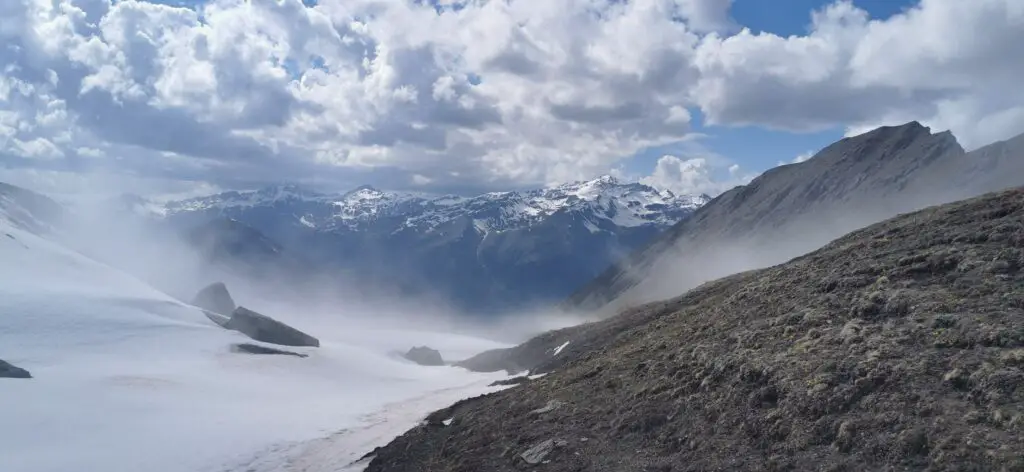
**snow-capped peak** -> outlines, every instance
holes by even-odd
[[[341,194],[322,194],[289,185],[272,187],[246,192],[232,192],[167,204],[169,213],[204,211],[222,212],[257,207],[276,208],[304,226],[320,230],[359,229],[386,220],[392,231],[412,230],[429,231],[460,218],[468,218],[478,230],[485,232],[513,230],[534,225],[559,212],[569,212],[591,221],[606,220],[618,227],[630,227],[646,225],[665,226],[671,225],[707,201],[707,196],[677,195],[635,182],[621,182],[608,174],[592,180],[568,183],[535,190],[486,193],[472,197],[448,195],[443,196],[384,191],[365,185]]]
[[[384,199],[388,197],[388,194],[368,185],[364,185],[344,194],[343,201],[374,201]]]

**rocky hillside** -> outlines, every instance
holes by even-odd
[[[1024,471],[1024,188],[908,213],[848,234],[811,253],[774,267],[740,273],[702,285],[678,298],[642,306],[605,321],[563,332],[572,342],[550,356],[565,356],[564,365],[544,377],[434,413],[426,422],[373,453],[367,472],[476,471],[702,471],[865,470]],[[576,344],[589,347],[569,351]]]
[[[772,168],[748,184],[723,193],[643,248],[601,274],[564,302],[564,308],[589,311],[606,307],[607,312],[635,304],[673,296],[706,281],[737,272],[776,264],[814,249],[847,232],[904,212],[1024,184],[1024,136],[965,153],[950,132],[933,133],[915,121],[901,126],[884,127],[831,144],[806,162]]]
[[[157,208],[133,198],[129,207],[170,221],[190,225],[227,216],[254,228],[286,247],[352,278],[400,288],[406,293],[425,293],[451,300],[455,306],[476,313],[487,311],[507,311],[563,299],[623,255],[647,243],[661,231],[689,215],[711,197],[678,195],[636,183],[626,183],[607,176],[598,179],[521,192],[502,192],[466,197],[452,195],[436,196],[382,191],[365,186],[343,194],[323,194],[292,185],[271,187],[247,192],[231,192],[172,203]]]

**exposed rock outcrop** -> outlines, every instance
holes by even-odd
[[[407,359],[421,365],[428,366],[439,366],[446,365],[440,352],[426,346],[418,346],[412,348],[406,353],[403,356]]]
[[[568,443],[563,440],[548,439],[533,446],[520,454],[519,458],[528,465],[537,465],[542,463],[558,448],[565,447]]]
[[[235,303],[223,282],[216,282],[200,290],[194,298],[192,304],[196,306],[215,313],[227,316],[232,314],[236,307]]]
[[[532,374],[546,372],[551,366],[560,365],[561,361],[555,358],[555,353],[559,346],[571,347],[565,342],[572,336],[584,329],[588,328],[590,324],[586,324],[541,334],[523,344],[513,347],[488,350],[464,360],[456,362],[452,365],[476,372],[495,372],[504,371],[511,375],[528,372]]]
[[[320,347],[318,339],[288,325],[272,318],[241,306],[239,306],[232,313],[231,317],[223,327],[238,331],[256,340],[274,344],[293,346],[305,346]]]
[[[5,361],[0,360],[0,378],[20,378],[25,379],[32,378],[31,374],[25,369],[15,366]]]
[[[281,355],[287,355],[305,358],[309,356],[306,354],[289,351],[262,346],[250,343],[240,343],[238,344],[233,344],[231,347],[232,352],[236,352],[252,354]]]
[[[529,382],[530,380],[529,376],[523,375],[492,382],[489,386],[493,387],[498,386],[511,386],[520,385]]]

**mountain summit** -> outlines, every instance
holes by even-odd
[[[723,193],[644,247],[613,266],[568,299],[563,306],[571,310],[614,312],[618,308],[676,295],[709,280],[741,271],[776,264],[816,248],[849,231],[902,213],[1024,183],[1024,136],[966,153],[949,131],[935,133],[916,121],[899,126],[888,126],[843,139],[821,150],[808,161],[772,168],[749,183]]]

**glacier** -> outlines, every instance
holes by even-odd
[[[301,470],[287,464],[302,464],[302,457],[327,457],[336,471],[415,424],[422,416],[457,399],[495,390],[487,384],[507,376],[477,374],[450,367],[421,367],[389,353],[395,346],[426,342],[448,355],[463,355],[502,345],[482,338],[362,324],[317,332],[322,348],[295,349],[311,357],[249,355],[229,351],[231,343],[253,341],[238,333],[216,327],[197,309],[121,272],[0,217],[0,358],[32,371],[33,379],[0,379],[0,395],[5,409],[0,426],[0,471],[59,472],[74,470],[137,472]]]

